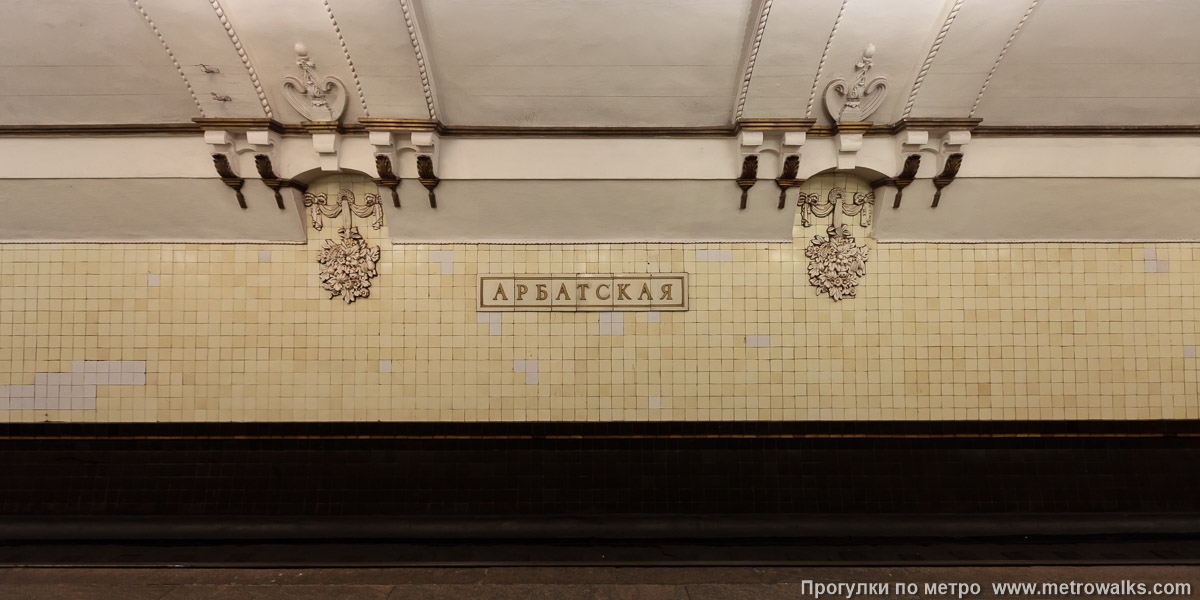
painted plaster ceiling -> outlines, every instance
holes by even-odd
[[[349,90],[345,122],[366,118],[436,119],[454,126],[513,126],[674,127],[727,126],[738,118],[789,119],[811,117],[828,124],[820,97],[831,79],[850,76],[869,43],[876,47],[871,75],[888,77],[888,95],[871,120],[885,124],[906,117],[980,117],[987,125],[1130,125],[1200,123],[1200,2],[1187,0],[7,0],[0,24],[0,124],[179,123],[198,117],[272,118],[285,123],[304,120],[282,97],[282,78],[298,74],[294,45],[304,43],[321,74],[339,77]]]

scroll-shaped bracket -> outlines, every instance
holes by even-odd
[[[400,180],[394,166],[398,164],[398,149],[391,131],[368,131],[368,139],[373,149],[378,177],[372,180],[380,187],[386,187],[390,190],[394,206],[399,209],[401,205],[398,190]]]
[[[933,183],[935,187],[935,192],[931,206],[931,208],[937,208],[943,188],[947,187],[955,178],[961,166],[963,155],[962,153],[954,153],[948,157],[942,170],[938,175],[933,178]]]
[[[212,156],[215,168],[223,183],[235,191],[237,201],[242,209],[246,209],[247,205],[242,190],[245,181],[244,178],[238,177],[234,171],[228,155],[215,152]]]
[[[276,202],[279,209],[285,209],[281,189],[285,187],[296,189],[303,193],[307,190],[307,185],[291,179],[281,178],[274,171],[270,156],[265,154],[255,154],[255,162],[256,168],[264,184],[273,191]]]
[[[386,187],[390,190],[394,206],[397,208],[401,207],[398,191],[398,187],[401,182],[394,170],[391,158],[387,155],[383,154],[376,154],[375,159],[376,169],[378,173],[379,177],[373,180],[378,186]]]
[[[799,166],[799,155],[793,154],[785,158],[781,175],[775,181],[780,189],[780,194],[777,208],[781,210],[785,207],[787,190],[792,187],[800,185],[805,181],[802,179],[797,179],[797,175]]]
[[[748,198],[748,191],[754,186],[757,181],[758,155],[749,155],[744,157],[743,161],[741,174],[736,181],[737,185],[742,190],[740,201],[740,210],[746,209]]]
[[[433,160],[431,156],[422,154],[417,156],[417,164],[418,180],[428,191],[430,207],[437,209],[436,198],[434,190],[440,181],[434,172]]]
[[[230,132],[223,130],[205,130],[204,135],[204,140],[211,148],[211,155],[218,175],[226,185],[235,191],[237,200],[241,208],[246,209],[247,207],[242,189],[245,180],[237,174],[237,155],[234,136]]]
[[[912,154],[907,157],[900,173],[889,181],[885,181],[884,184],[894,185],[897,189],[892,208],[896,209],[900,207],[904,188],[911,184],[915,179],[918,170],[920,165],[921,158],[919,154]]]
[[[764,133],[760,131],[741,131],[739,135],[739,151],[743,158],[741,168],[741,174],[736,180],[736,184],[742,190],[739,210],[744,210],[747,205],[749,190],[757,183],[758,155],[764,144]]]
[[[939,202],[942,189],[950,184],[957,175],[963,159],[963,146],[967,145],[971,138],[971,132],[967,130],[950,130],[943,135],[937,150],[938,152],[940,173],[933,180],[935,187],[934,199],[931,206],[936,208]]]

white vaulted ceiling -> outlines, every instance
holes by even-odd
[[[736,0],[572,0],[440,0],[424,3],[427,43],[434,59],[444,119],[453,124],[537,126],[701,126],[726,124],[739,79],[737,71],[751,2]]]
[[[871,75],[888,77],[889,97],[871,119],[883,124],[907,117],[982,118],[985,125],[1138,125],[1200,124],[1200,2],[1189,0],[474,0],[8,0],[0,9],[0,125],[178,123],[198,117],[271,118],[285,123],[304,120],[281,96],[282,77],[297,74],[293,45],[306,44],[320,74],[340,77],[349,89],[345,122],[364,118],[435,119],[452,126],[608,127],[726,127],[737,119],[815,119],[828,124],[820,97],[830,79],[849,76],[868,43],[877,46]]]

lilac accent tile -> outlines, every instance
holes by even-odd
[[[392,360],[379,360],[378,368],[380,373],[392,373]]]
[[[161,284],[161,274],[149,274],[147,280],[147,285],[150,287],[159,287]]]
[[[270,263],[272,260],[272,255],[270,250],[263,250],[258,252],[258,262],[263,263]]]
[[[1196,345],[1185,345],[1183,348],[1183,356],[1186,358],[1192,358],[1196,357]]]

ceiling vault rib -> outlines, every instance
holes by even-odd
[[[274,116],[261,82],[255,69],[251,63],[247,52],[239,37],[234,30],[226,12],[221,5],[219,0],[210,0],[210,4],[223,27],[248,73],[265,114],[268,119],[273,119]]]
[[[1002,60],[1017,36],[1036,8],[1039,4],[1039,0],[1032,0],[1028,8],[1014,28],[1011,34],[1003,47],[991,69],[988,73],[975,99],[968,117],[973,117],[977,111],[983,96],[989,84]]]
[[[773,0],[761,0],[762,2],[756,25],[752,32],[752,42],[749,42],[743,52],[743,62],[745,66],[741,83],[738,94],[733,118],[734,122],[742,118],[754,67],[766,26]]]
[[[902,118],[908,118],[911,113],[920,89],[953,23],[965,0],[955,0],[953,5],[935,39],[914,81],[902,114]]]
[[[421,80],[422,87],[430,119],[438,120],[437,104],[435,100],[434,87],[422,41],[415,13],[412,4],[412,0],[399,0],[404,17],[410,41],[414,51]]]
[[[170,48],[157,26],[142,5],[140,0],[131,0],[133,6],[140,14],[144,20],[150,27],[175,67],[188,90],[202,118],[206,116],[202,106],[192,86],[173,51]]]
[[[826,61],[835,35],[840,25],[844,12],[849,0],[843,0],[840,7],[823,50],[814,79],[805,114],[806,118],[812,118],[812,114],[815,102],[817,90]]]
[[[325,8],[334,29],[348,65],[358,94],[363,111],[364,116],[369,117],[370,115],[361,83],[355,66],[349,52],[348,47],[343,34],[333,12],[333,10],[328,0],[323,0]]]

